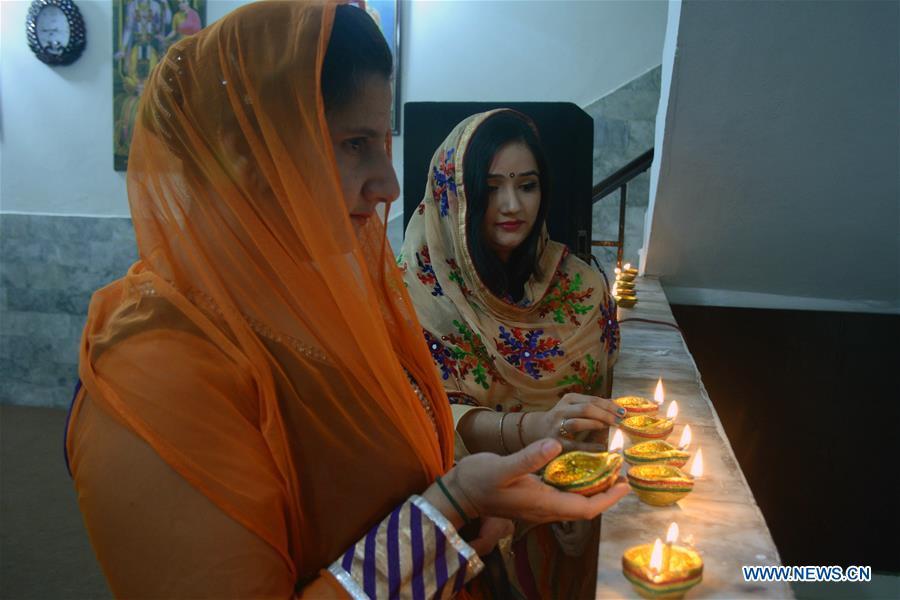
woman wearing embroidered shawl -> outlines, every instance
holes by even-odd
[[[506,454],[542,437],[557,436],[567,449],[599,450],[602,446],[574,439],[574,434],[604,429],[623,414],[611,401],[595,397],[609,392],[608,372],[616,359],[619,337],[614,305],[604,277],[548,237],[544,218],[551,201],[546,161],[535,126],[523,115],[506,109],[470,116],[451,132],[433,156],[425,197],[408,224],[399,263],[435,363],[451,400],[457,434],[457,457],[481,450]],[[586,598],[594,595],[599,520],[537,526],[519,525],[512,552],[506,555],[507,574],[518,596],[529,598]]]
[[[562,449],[549,439],[511,457],[471,456],[454,468],[452,417],[375,208],[396,198],[398,186],[390,161],[390,52],[372,20],[356,7],[319,2],[254,2],[174,45],[150,77],[140,108],[128,166],[128,194],[140,257],[125,277],[98,291],[92,299],[81,347],[80,380],[67,427],[67,456],[88,534],[114,595],[131,598],[272,597],[449,597],[482,569],[476,552],[487,552],[512,526],[505,518],[551,519],[592,517],[622,495],[621,489],[595,501],[555,491],[530,474]],[[475,516],[482,520],[467,544],[456,529]]]

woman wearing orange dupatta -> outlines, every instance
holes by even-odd
[[[483,518],[480,534],[469,545],[456,530],[471,517],[520,517],[538,521],[593,516],[616,500],[623,490],[588,499],[551,490],[530,474],[561,450],[549,439],[509,458],[475,454],[453,467],[453,420],[420,335],[420,329],[374,208],[397,197],[397,182],[390,163],[390,52],[364,11],[328,2],[263,2],[245,6],[200,33],[176,43],[150,77],[141,103],[129,162],[128,193],[141,259],[122,277],[93,296],[81,347],[80,382],[67,429],[67,453],[87,531],[114,594],[121,597],[448,597],[482,569],[476,551],[487,551],[505,532],[503,519]]]
[[[536,128],[526,116],[511,110],[497,110],[471,116],[456,126],[433,155],[425,197],[407,227],[400,264],[437,370],[449,395],[459,438],[456,448],[458,458],[470,452],[511,453],[542,437],[558,437],[566,449],[601,450],[582,438],[591,431],[604,430],[625,412],[600,394],[608,390],[608,374],[617,357],[619,337],[614,305],[604,277],[548,237],[545,216],[552,198],[547,162]],[[520,524],[512,551],[505,554],[508,576],[517,596],[535,600],[542,598],[586,598],[594,596],[600,520],[541,525]],[[581,432],[581,441],[571,438]]]

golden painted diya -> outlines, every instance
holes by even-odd
[[[620,426],[634,445],[635,444],[646,441],[663,440],[669,436],[674,428],[674,419],[645,414],[632,415],[624,418]]]
[[[636,304],[637,300],[637,296],[620,296],[615,296],[616,303],[619,307],[626,308],[631,308]]]
[[[545,468],[543,474],[543,482],[563,491],[589,496],[606,491],[616,480],[622,464],[622,458],[620,454],[603,452],[595,453],[580,451],[572,451],[559,456],[549,463]]]
[[[631,467],[627,473],[628,482],[641,501],[653,506],[668,506],[677,502],[692,491],[694,484],[694,478],[675,467],[663,464],[644,464]]]
[[[638,396],[622,396],[614,400],[614,404],[626,409],[626,417],[638,415],[654,415],[658,411],[659,405],[654,401]]]
[[[620,282],[633,282],[637,274],[637,269],[629,268],[629,269],[616,270],[616,280]]]
[[[661,464],[676,467],[683,467],[687,462],[690,457],[690,453],[683,451],[669,443],[663,440],[654,440],[639,443],[629,448],[624,451],[624,458],[630,465],[653,464]]]
[[[645,598],[661,599],[665,598],[678,599],[683,597],[688,590],[702,581],[703,562],[698,553],[686,547],[674,545],[667,547],[668,559],[666,568],[652,568],[651,563],[654,544],[646,544],[627,549],[622,556],[623,573],[638,593]]]

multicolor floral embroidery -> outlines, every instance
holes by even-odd
[[[562,393],[573,393],[594,394],[599,388],[604,378],[604,374],[600,372],[599,367],[596,362],[590,354],[585,354],[584,361],[578,360],[572,362],[571,366],[574,373],[563,378],[561,384],[567,386]]]
[[[503,381],[479,335],[466,325],[454,319],[453,323],[459,334],[451,334],[438,340],[428,331],[424,331],[426,340],[435,363],[440,367],[443,379],[447,380],[452,375],[457,378],[464,379],[471,374],[478,385],[485,389],[489,389],[492,381]]]
[[[556,371],[551,357],[565,355],[560,346],[560,341],[551,337],[541,338],[544,333],[542,329],[531,330],[526,332],[513,326],[508,332],[505,327],[499,326],[500,340],[495,340],[498,350],[508,363],[537,380],[541,378],[543,374]]]
[[[455,319],[453,323],[459,334],[451,334],[443,338],[455,346],[450,349],[451,354],[457,362],[457,367],[460,378],[466,378],[471,371],[476,383],[486,390],[490,388],[489,376],[492,381],[504,381],[495,367],[493,359],[488,352],[480,336],[469,327]]]
[[[441,153],[438,166],[433,167],[433,177],[434,181],[433,192],[434,201],[439,205],[439,214],[443,217],[449,215],[449,199],[448,192],[457,193],[457,186],[455,180],[455,163],[453,162],[454,148],[451,148]]]
[[[576,273],[573,279],[568,274],[561,270],[556,273],[555,281],[539,307],[539,315],[543,317],[552,312],[554,321],[561,324],[565,323],[567,318],[573,325],[580,326],[577,315],[584,315],[593,310],[594,306],[582,303],[589,298],[593,292],[593,287],[581,291],[582,279],[581,273]]]
[[[405,274],[408,269],[408,264],[405,260],[403,256],[402,251],[397,257],[396,262],[397,266],[401,273]]]
[[[601,303],[599,309],[602,316],[597,320],[601,330],[600,342],[607,344],[607,352],[610,356],[618,349],[620,341],[620,334],[619,325],[616,314],[616,305],[612,296],[608,296],[605,303]]]
[[[456,362],[452,357],[450,350],[446,347],[428,331],[423,329],[424,335],[430,352],[434,361],[440,368],[443,380],[448,380],[451,375],[457,376]]]
[[[453,258],[445,259],[451,270],[448,277],[451,281],[456,282],[464,296],[467,298],[472,294],[471,290],[468,288],[462,276],[462,272],[455,259]]]
[[[429,250],[426,244],[420,251],[416,253],[416,259],[420,270],[416,274],[418,279],[426,286],[432,286],[431,296],[444,296],[441,285],[438,281],[431,263]]]

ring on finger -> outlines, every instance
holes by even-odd
[[[559,432],[560,437],[564,439],[573,439],[573,434],[566,428],[566,424],[569,418],[563,418],[560,423]]]

